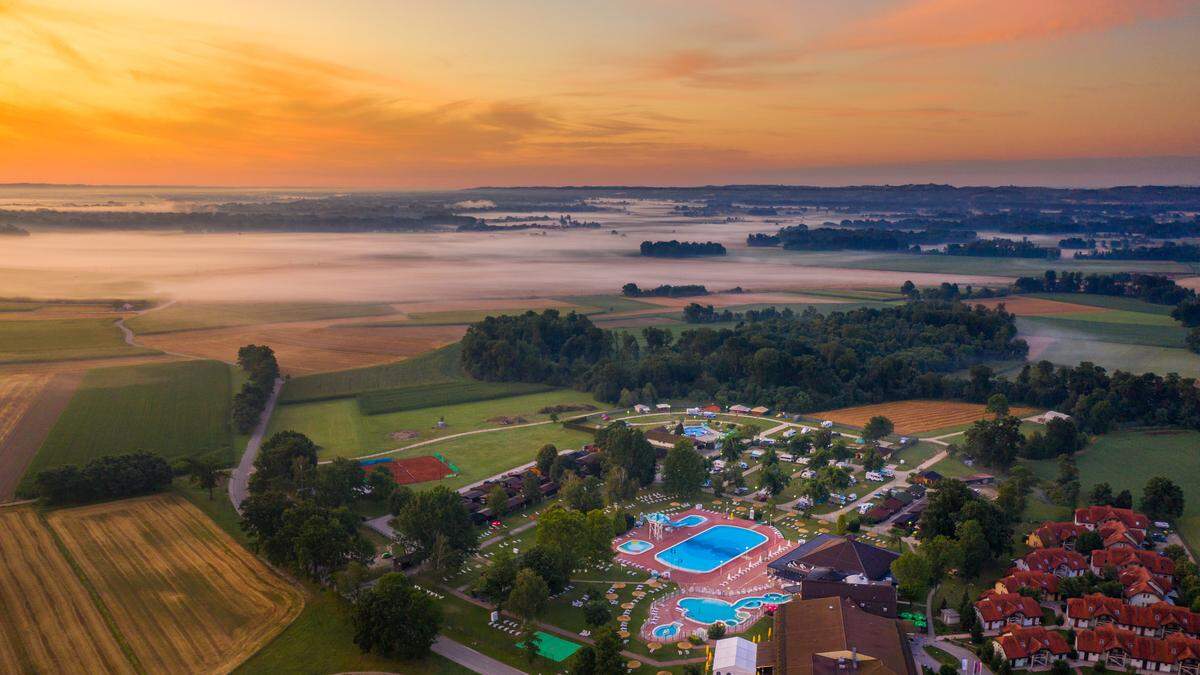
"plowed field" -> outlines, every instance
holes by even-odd
[[[966,424],[990,416],[984,405],[951,401],[912,400],[851,407],[815,413],[810,416],[853,427],[862,427],[871,418],[878,415],[886,417],[892,421],[898,434],[913,434]],[[1015,406],[1010,409],[1011,414],[1022,417],[1038,413],[1036,409]]]

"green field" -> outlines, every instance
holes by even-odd
[[[128,356],[159,353],[154,350],[127,345],[118,327],[110,319],[65,319],[61,320],[20,320],[0,322],[0,363],[71,360]]]
[[[771,258],[775,263],[782,255],[795,265],[878,270],[1002,276],[1000,277],[1041,276],[1049,266],[1057,270],[1088,272],[1144,271],[1166,274],[1191,274],[1191,268],[1188,264],[1162,261],[1116,261],[1063,259],[1059,260],[928,255],[850,251],[828,252],[800,252],[777,249],[756,249],[752,255],[757,258]]]
[[[33,460],[26,476],[26,483],[40,470],[64,464],[82,464],[99,456],[140,451],[154,452],[172,461],[192,456],[210,455],[223,462],[231,462],[235,457],[230,426],[231,368],[226,364],[214,361],[181,362],[96,369],[89,372]]]
[[[421,384],[431,384],[465,380],[460,361],[461,346],[457,343],[405,360],[381,365],[303,376],[287,380],[279,402],[286,403],[311,402],[346,397],[352,397],[362,392]]]
[[[1047,360],[1061,365],[1074,366],[1083,361],[1088,361],[1111,370],[1123,370],[1136,373],[1151,372],[1163,375],[1173,372],[1189,377],[1200,377],[1200,357],[1186,349],[1161,345],[1172,340],[1173,328],[1164,326],[1147,326],[1139,334],[1136,329],[1143,328],[1126,324],[1071,321],[1026,317],[1019,317],[1017,321],[1019,336],[1030,341],[1032,346],[1044,342],[1044,348],[1033,356],[1031,360]],[[1133,343],[1128,340],[1141,340],[1143,343]]]
[[[1036,293],[1029,296],[1033,297],[1109,309],[1168,316],[1173,308],[1169,305],[1157,304],[1147,302],[1133,298],[1079,293]]]
[[[659,308],[660,306],[633,298],[626,297],[619,295],[590,295],[586,296],[574,296],[555,298],[560,301],[606,313],[614,313],[647,310]],[[703,296],[697,296],[698,300]]]
[[[531,383],[505,383],[474,381],[460,381],[431,384],[420,384],[390,389],[373,390],[359,394],[356,398],[360,409],[365,415],[376,415],[439,406],[443,406],[551,391],[553,386]]]
[[[1075,458],[1080,471],[1081,493],[1086,495],[1093,485],[1099,482],[1108,482],[1116,492],[1128,488],[1137,501],[1147,480],[1156,476],[1164,476],[1173,480],[1184,490],[1186,503],[1184,516],[1178,524],[1180,532],[1192,547],[1200,546],[1200,455],[1195,451],[1200,444],[1200,432],[1171,430],[1165,433],[1152,431],[1123,431],[1100,436]],[[1040,479],[1052,480],[1057,474],[1057,462],[1053,460],[1042,460],[1027,463]]]
[[[550,443],[561,449],[577,449],[592,441],[594,437],[590,433],[567,429],[557,424],[546,424],[529,427],[503,430],[460,437],[395,454],[394,457],[410,457],[440,453],[461,471],[457,476],[446,480],[421,484],[420,488],[443,485],[454,489],[480,481],[534,460],[537,452],[543,445]]]
[[[355,456],[394,449],[422,441],[473,430],[504,427],[495,418],[505,416],[522,418],[529,422],[546,421],[548,416],[536,412],[547,406],[559,404],[588,404],[598,407],[602,405],[587,394],[571,390],[562,389],[541,393],[368,416],[362,414],[355,400],[347,398],[279,406],[271,419],[270,432],[290,429],[304,433],[320,445],[322,457]],[[392,438],[394,432],[412,432],[409,438]],[[440,417],[446,421],[446,428],[435,428]]]
[[[142,314],[129,320],[126,324],[137,333],[145,334],[272,323],[319,320],[392,314],[397,312],[389,305],[380,303],[252,303],[236,304],[214,303],[180,303]]]
[[[1023,332],[1031,334],[1051,334],[1084,335],[1088,339],[1109,342],[1172,348],[1184,348],[1187,329],[1173,323],[1165,325],[1105,321],[1103,317],[1108,313],[1099,313],[1094,315],[1076,314],[1071,316],[1078,317],[1094,316],[1097,318],[1066,318],[1043,316],[1018,317],[1017,321],[1018,329]],[[1113,312],[1118,317],[1123,317],[1125,313]],[[1152,318],[1159,318],[1154,315],[1143,315]]]

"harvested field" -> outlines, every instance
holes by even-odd
[[[99,596],[106,600],[113,622],[146,672],[228,673],[280,632],[299,614],[303,604],[301,593],[215,526],[203,513],[183,499],[172,495],[154,496],[57,511],[48,516],[49,523]]]
[[[990,308],[994,308],[1000,304],[1004,304],[1008,312],[1018,316],[1034,316],[1057,315],[1071,313],[1088,313],[1105,312],[1106,308],[1074,303],[1057,301],[1025,296],[1012,296],[1010,297],[968,301],[971,304],[977,304]]]
[[[432,456],[419,456],[364,466],[365,471],[371,471],[378,467],[386,467],[398,484],[413,484],[443,479],[453,473],[443,462]]]
[[[927,400],[912,400],[851,407],[815,413],[808,416],[860,429],[872,417],[881,415],[893,421],[897,434],[914,434],[971,423],[988,416],[985,405],[962,402]],[[1010,413],[1020,417],[1036,414],[1038,410],[1032,408],[1013,406]]]
[[[381,303],[242,303],[238,304],[204,303],[181,303],[162,307],[151,312],[145,312],[129,320],[126,325],[139,334],[144,334],[290,322],[297,322],[394,314],[394,310],[390,305]]]
[[[459,340],[465,331],[465,326],[391,326],[344,325],[328,322],[295,323],[166,333],[138,336],[139,343],[169,352],[230,362],[235,358],[238,348],[250,343],[270,345],[274,350],[284,374],[297,375],[354,368],[389,362],[423,353]]]
[[[83,377],[82,373],[60,373],[37,372],[6,375],[0,379],[0,503],[12,499],[26,469],[60,415],[66,407]]]
[[[811,295],[784,293],[717,293],[709,295],[685,297],[638,297],[639,301],[663,307],[682,308],[694,302],[699,304],[720,307],[739,305],[768,304],[797,304],[802,303],[823,304],[844,302],[844,299]]]
[[[0,508],[0,571],[0,635],[0,673],[36,672],[55,673],[135,673],[135,669],[67,560],[55,543],[50,531],[30,507]]]

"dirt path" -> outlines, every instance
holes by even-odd
[[[29,409],[25,412],[7,437],[0,444],[0,503],[14,499],[16,490],[30,463],[60,415],[66,407],[83,378],[84,371],[56,373],[37,395]]]
[[[146,349],[152,349],[167,355],[189,359],[194,359],[196,356],[166,350],[156,347],[151,347],[137,342],[135,333],[125,323],[127,316],[117,320],[115,324],[122,333],[124,341],[127,345]],[[163,309],[175,304],[176,300],[171,300],[161,305],[157,305],[148,309],[136,313],[134,317],[144,315],[148,313]]]

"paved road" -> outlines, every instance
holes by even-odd
[[[230,498],[235,508],[240,512],[241,505],[247,496],[249,479],[253,465],[263,441],[272,414],[275,407],[284,382],[282,378],[277,378],[274,387],[257,424],[249,440],[245,451],[236,469],[232,472],[228,484]]]
[[[513,668],[499,661],[444,636],[439,635],[432,647],[432,651],[452,661],[477,673],[488,675],[525,675],[524,671]]]

